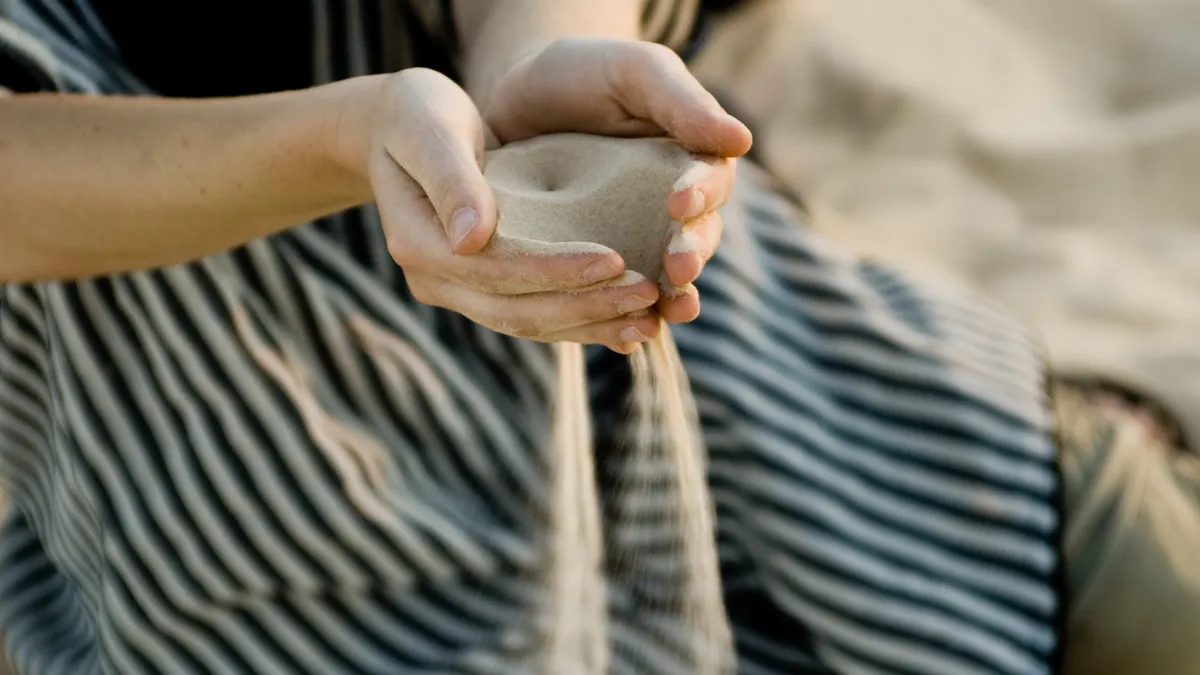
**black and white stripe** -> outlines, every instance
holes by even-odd
[[[517,673],[530,639],[538,551],[531,545],[545,486],[536,448],[545,425],[552,365],[543,346],[503,337],[414,302],[378,238],[375,213],[364,208],[192,264],[86,282],[0,286],[0,476],[12,504],[0,541],[0,620],[7,654],[21,674],[160,673]],[[696,394],[708,447],[726,590],[743,675],[818,673],[1047,674],[1058,637],[1056,472],[1037,351],[1020,329],[976,299],[919,287],[897,273],[853,259],[818,241],[748,165],[726,216],[726,241],[699,284],[705,308],[698,322],[674,330]],[[84,0],[0,0],[0,53],[62,91],[139,92]],[[640,615],[616,586],[614,673],[681,673],[670,629]],[[379,517],[367,516],[349,481],[347,437],[384,449],[388,479]],[[623,359],[597,350],[590,361],[600,431],[615,429],[628,379]],[[327,48],[329,78],[373,67],[376,56]],[[672,41],[688,32],[654,8],[648,15]]]

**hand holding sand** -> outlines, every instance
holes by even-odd
[[[640,284],[656,282],[664,294],[670,294],[678,283],[669,277],[666,264],[669,245],[694,245],[694,237],[680,236],[683,226],[671,216],[661,199],[698,171],[707,170],[709,165],[670,139],[624,139],[582,134],[552,134],[514,143],[487,154],[484,173],[497,201],[500,215],[498,229],[487,251],[492,254],[529,255],[544,250],[613,250],[625,261],[626,273],[615,283]],[[598,340],[625,354],[631,352],[636,344],[656,337],[660,327],[656,313],[639,312],[600,323],[568,327],[542,336],[546,341],[587,343]]]
[[[692,169],[667,191],[667,212],[676,220],[687,224],[673,232],[665,262],[667,276],[676,291],[665,295],[658,308],[664,319],[673,323],[691,321],[698,312],[698,297],[691,285],[715,250],[721,234],[721,222],[716,210],[727,201],[735,179],[735,158],[747,153],[752,141],[748,128],[725,112],[712,95],[691,75],[683,61],[672,51],[660,45],[633,40],[574,38],[559,40],[517,63],[492,89],[483,107],[485,120],[501,142],[508,143],[553,133],[574,132],[617,137],[667,137],[708,160]]]
[[[483,325],[506,334],[541,339],[564,329],[573,329],[572,337],[582,342],[616,344],[618,335],[588,330],[587,326],[653,307],[659,296],[654,280],[596,287],[597,283],[620,278],[625,266],[618,253],[600,246],[548,246],[523,254],[494,247],[483,252],[496,228],[496,203],[480,169],[485,145],[485,130],[473,102],[456,84],[434,71],[411,69],[385,78],[372,99],[354,106],[357,119],[347,120],[342,129],[349,155],[363,156],[392,256],[402,268],[410,290],[418,301],[457,312]],[[643,316],[646,331],[657,320]]]
[[[638,193],[646,213],[662,214],[670,222],[688,221],[671,229],[661,295],[656,279],[622,275],[627,264],[615,250],[598,244],[561,243],[540,245],[535,251],[488,245],[496,228],[496,201],[480,170],[486,134],[477,110],[463,91],[439,74],[415,68],[387,78],[378,99],[366,106],[365,121],[355,120],[353,127],[369,131],[349,133],[351,148],[361,144],[392,256],[403,269],[409,286],[418,301],[457,312],[501,333],[542,340],[603,344],[623,352],[657,334],[658,315],[646,312],[658,302],[660,315],[670,322],[690,321],[698,313],[698,298],[690,285],[716,247],[722,225],[714,210],[728,198],[735,168],[729,159],[691,158],[682,173],[654,194]]]

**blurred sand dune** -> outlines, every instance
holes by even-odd
[[[1059,370],[1099,372],[1130,380],[1156,393],[1185,418],[1194,439],[1200,437],[1200,2],[1181,0],[763,0],[722,23],[696,67],[705,80],[729,92],[759,122],[758,146],[774,169],[812,205],[817,227],[868,255],[892,260],[925,274],[967,281],[1013,309],[1041,333]]]

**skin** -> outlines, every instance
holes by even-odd
[[[374,200],[379,206],[390,250],[419,301],[453,310],[501,332],[542,340],[604,344],[623,353],[658,333],[660,320],[691,321],[699,304],[691,283],[716,247],[721,227],[715,211],[728,197],[734,178],[734,159],[749,150],[750,133],[722,110],[669,50],[635,41],[640,1],[616,0],[600,9],[591,0],[456,0],[454,7],[466,49],[467,91],[437,73],[418,69],[355,79],[300,91],[230,99],[192,100],[62,95],[0,96],[0,214],[0,283],[77,278],[176,264],[235,247],[301,222]],[[693,249],[667,256],[668,276],[679,291],[663,299],[652,282],[620,286],[623,263],[616,254],[496,257],[482,252],[496,225],[495,202],[478,166],[485,146],[557,131],[578,131],[621,136],[669,135],[703,156],[709,169],[666,199],[665,206],[690,234]],[[513,295],[511,279],[532,280]]]
[[[309,219],[370,200],[370,188],[348,157],[338,155],[333,141],[336,122],[348,100],[367,95],[374,87],[363,80],[355,80],[302,91],[232,99],[196,100],[70,95],[18,95],[0,100],[0,209],[0,283],[86,277],[174,264],[235,247]]]

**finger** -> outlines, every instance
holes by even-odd
[[[543,335],[537,340],[547,342],[573,342],[581,344],[601,344],[615,348],[627,345],[631,348],[637,344],[647,342],[655,338],[661,330],[661,318],[654,312],[643,311],[604,321]],[[624,350],[620,353],[630,353]]]
[[[715,98],[697,81],[680,58],[668,48],[648,43],[628,43],[624,49],[615,52],[610,70],[614,94],[622,106],[635,118],[653,121],[682,145],[698,153],[726,157],[737,157],[749,152],[753,136],[747,127],[724,110]]]
[[[669,238],[664,261],[664,269],[670,283],[676,287],[682,287],[695,281],[699,276],[706,262],[712,257],[719,243],[723,228],[723,222],[719,213],[714,212],[694,222],[681,224],[676,223]]]
[[[418,184],[383,152],[372,160],[372,177],[384,232],[391,256],[407,273],[423,272],[485,292],[511,294],[574,290],[619,277],[624,271],[624,262],[616,252],[600,245],[578,244],[525,243],[497,236],[492,239],[481,254],[465,256],[456,254],[444,232],[434,209]]]
[[[686,323],[692,321],[699,315],[700,305],[699,296],[695,287],[690,284],[684,287],[676,289],[669,294],[664,293],[657,306],[659,314],[669,323]]]
[[[484,293],[459,284],[444,284],[438,288],[430,303],[456,311],[481,324],[499,332],[519,337],[537,337],[608,320],[652,307],[658,299],[659,291],[656,283],[630,271],[626,276],[624,284],[605,284],[593,289],[573,292],[557,292],[507,296]]]
[[[686,170],[673,187],[672,193],[668,199],[668,211],[674,219],[684,221],[694,220],[725,205],[729,199],[736,180],[736,160],[730,158],[700,157],[690,168]]]
[[[385,140],[384,146],[388,153],[404,171],[412,177],[429,199],[455,253],[461,255],[477,253],[485,246],[496,228],[497,216],[494,197],[482,174],[481,164],[486,141],[484,126],[475,106],[466,93],[445,76],[430,70],[410,69],[395,76],[394,93],[409,112],[406,125]]]
[[[584,242],[567,242],[563,243],[523,240],[498,235],[494,237],[482,254],[468,258],[449,259],[443,267],[444,272],[452,274],[463,283],[477,290],[498,294],[511,295],[545,292],[578,290],[604,282],[622,285],[621,275],[626,272],[624,261],[615,251],[602,245]]]

